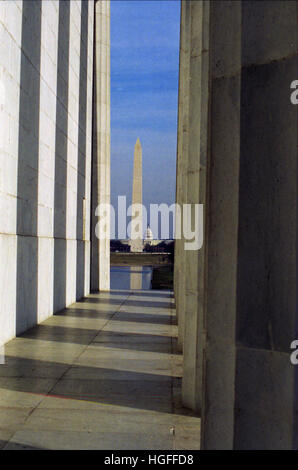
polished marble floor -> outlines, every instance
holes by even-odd
[[[181,384],[182,356],[176,350],[177,330],[174,319],[174,306],[171,292],[146,290],[130,291],[113,290],[109,293],[93,294],[78,302],[5,345],[5,365],[0,365],[0,449],[124,449],[199,449],[200,419],[181,406]]]

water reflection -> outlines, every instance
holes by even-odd
[[[139,266],[137,267],[132,268],[134,269],[130,269],[130,289],[133,290],[142,289],[142,280],[143,282],[142,275],[142,266]]]
[[[146,290],[151,289],[152,267],[150,266],[115,266],[111,268],[110,274],[111,284],[111,289],[128,290],[139,290],[144,289]]]

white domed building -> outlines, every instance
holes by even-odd
[[[146,233],[144,241],[144,245],[149,245],[147,244],[151,245],[153,241],[153,234],[152,230],[151,230],[149,225],[148,224],[146,231]]]

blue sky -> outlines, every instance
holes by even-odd
[[[131,0],[111,0],[111,201],[115,208],[118,195],[126,195],[130,205],[131,199],[133,168],[133,152],[136,139],[140,138],[143,150],[143,202],[147,207],[151,203],[162,203],[173,204],[175,197],[176,145],[177,135],[177,117],[180,13],[180,2],[176,0]]]

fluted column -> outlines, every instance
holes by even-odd
[[[91,282],[91,288],[93,291],[100,290],[109,290],[110,286],[110,228],[109,211],[107,205],[105,210],[102,214],[105,220],[107,237],[101,240],[95,235],[96,225],[99,221],[98,216],[94,214],[99,205],[110,203],[110,0],[98,0],[95,4],[95,56],[94,79],[94,100],[93,107],[94,111],[93,132],[92,192],[92,229]]]
[[[189,114],[189,89],[190,45],[190,2],[181,0],[181,23],[180,54],[179,87],[178,131],[177,150],[176,203],[181,207],[186,203],[187,195],[187,178],[188,146],[188,141],[189,123],[188,118]],[[174,273],[175,293],[176,309],[178,321],[178,346],[181,351],[183,347],[184,329],[185,299],[185,278],[186,274],[185,267],[185,252],[184,247],[183,230],[180,239],[175,239],[175,268]],[[179,221],[176,213],[176,223],[180,222]]]
[[[186,178],[187,201],[192,207],[192,220],[194,220],[195,212],[195,205],[200,204],[206,205],[206,176],[208,133],[209,66],[209,17],[210,3],[203,1],[190,1],[190,7],[191,11],[190,56],[189,117],[189,139]],[[204,267],[205,251],[205,245],[198,250],[185,250],[185,270],[186,280],[185,285],[184,344],[183,348],[184,358],[184,369],[182,385],[182,399],[184,405],[196,411],[201,411],[202,393],[202,375],[204,332],[203,322],[205,277]],[[203,226],[198,229],[204,231]]]

